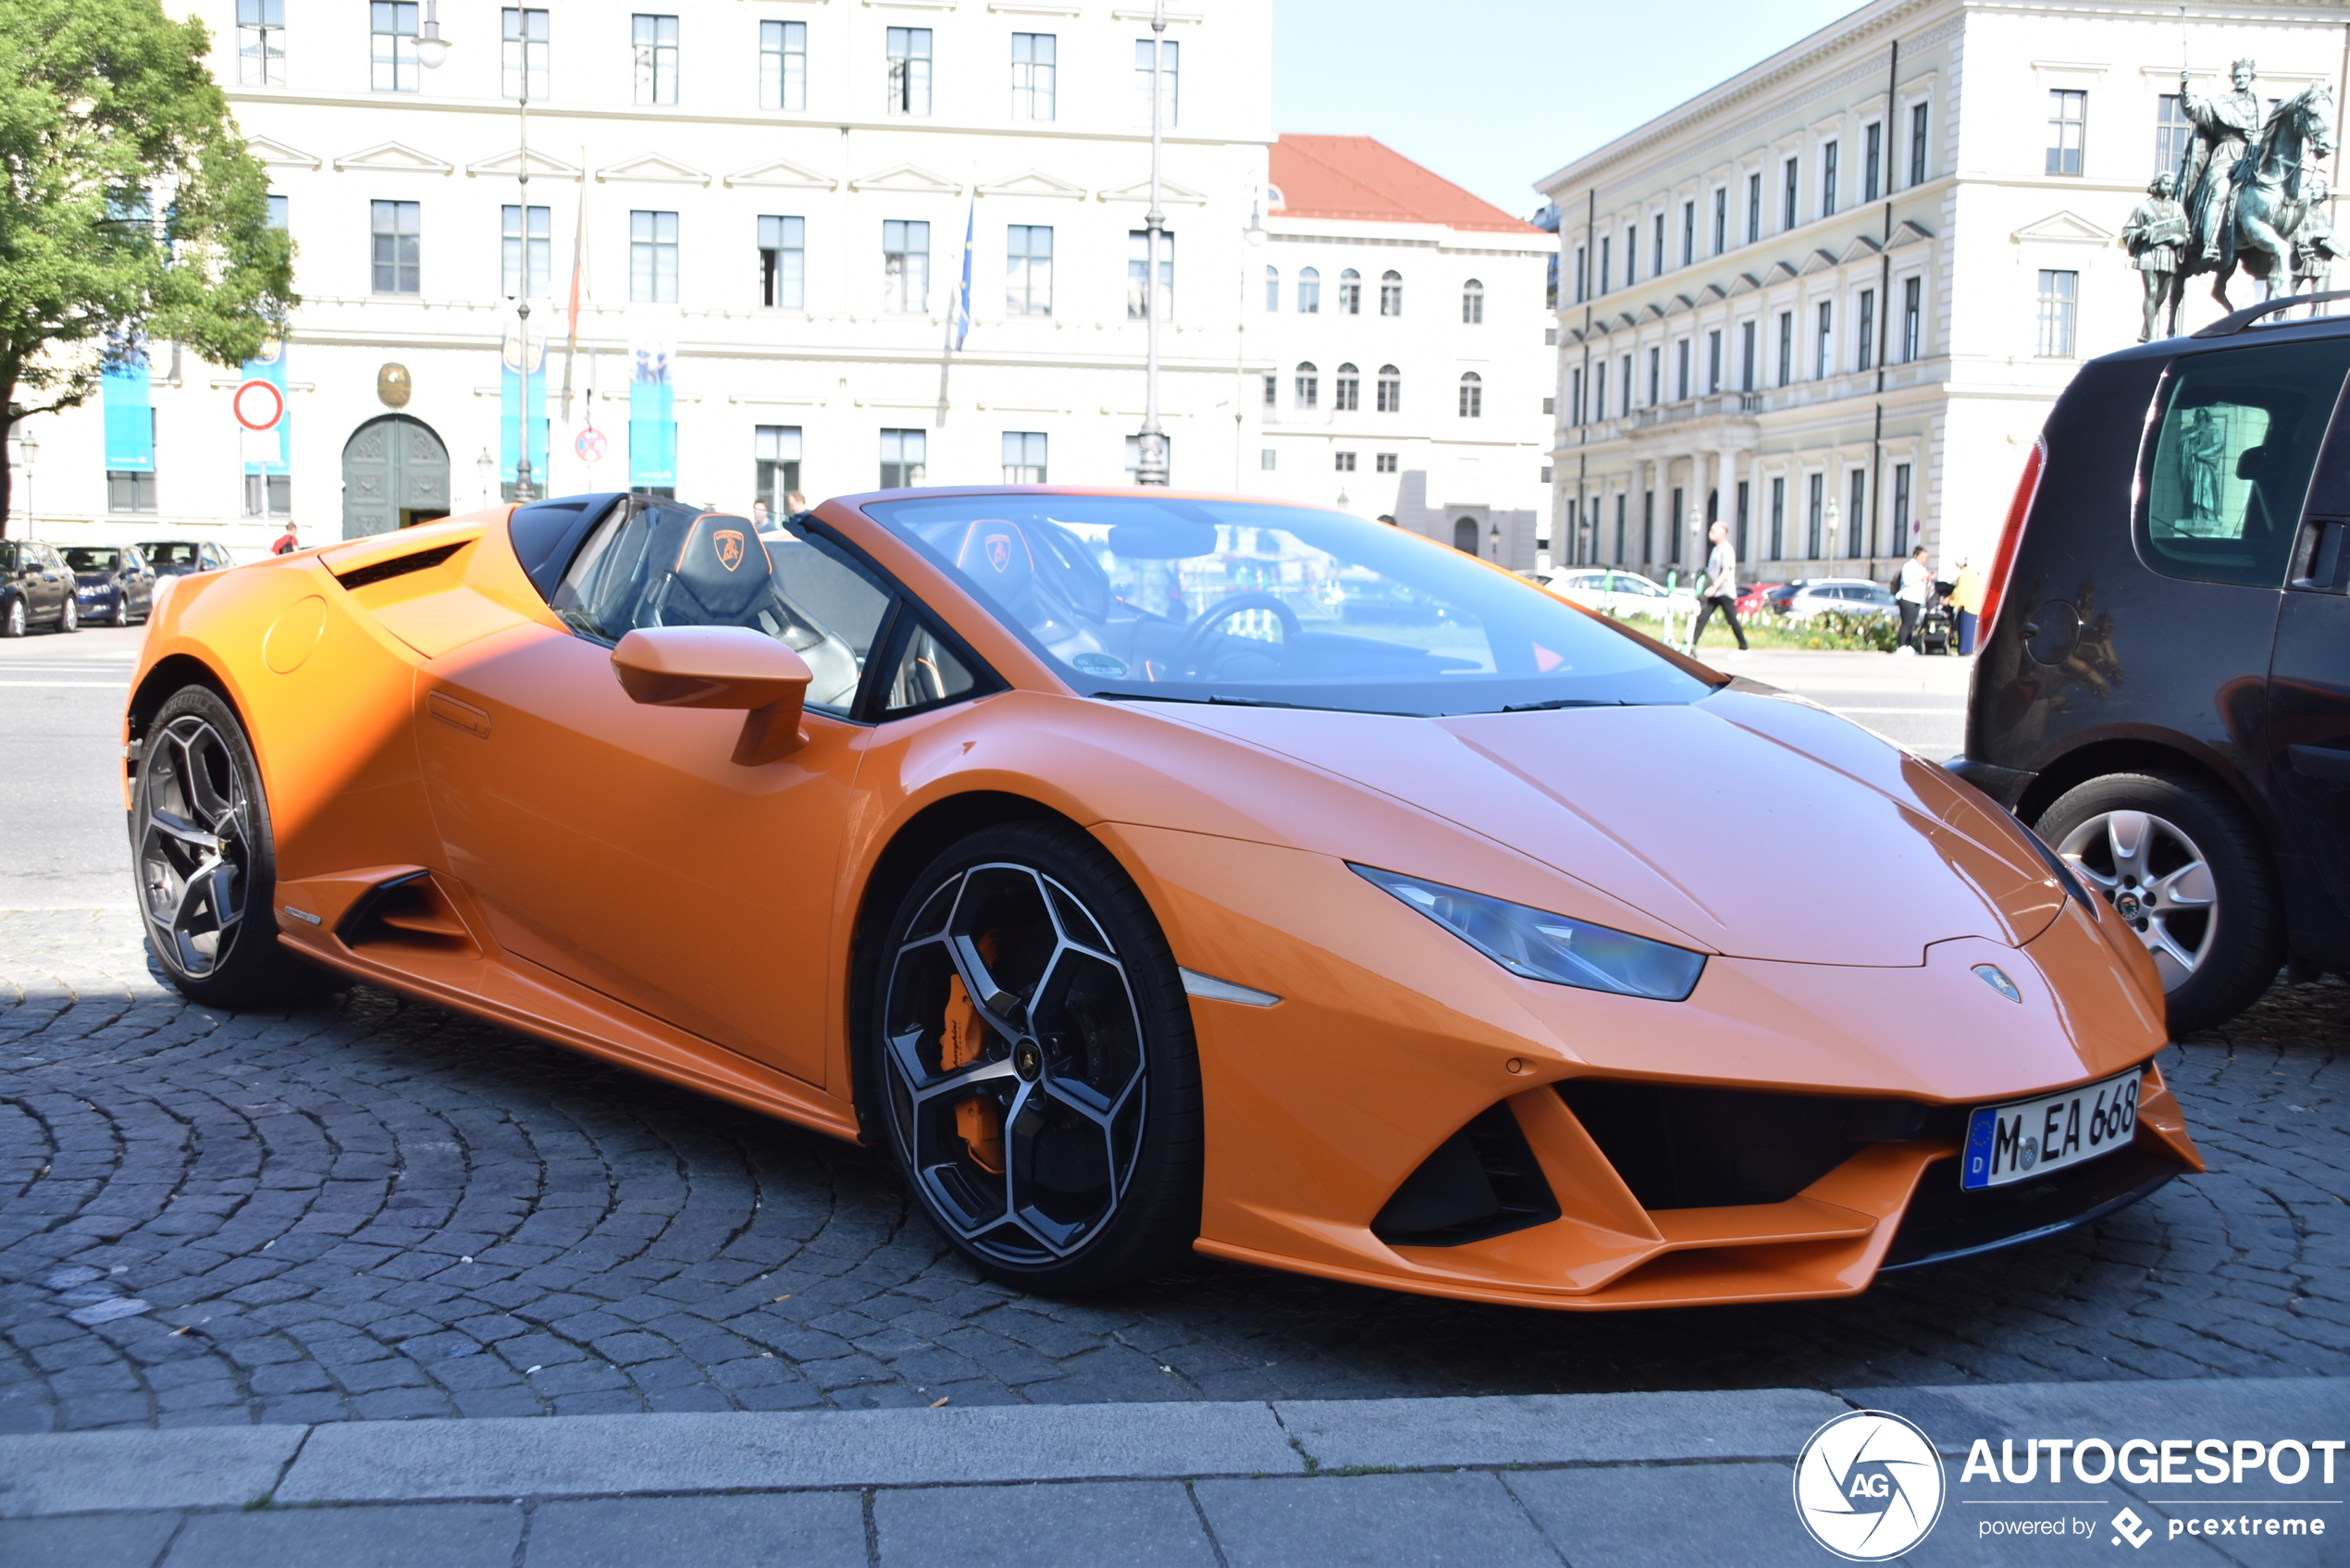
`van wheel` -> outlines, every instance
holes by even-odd
[[[2285,957],[2281,901],[2265,842],[2239,807],[2214,785],[2190,775],[2155,772],[2109,774],[2073,787],[2043,812],[2035,827],[2086,884],[2101,894],[2149,949],[2165,985],[2171,1031],[2175,1037],[2213,1026],[2235,1017],[2268,990]]]

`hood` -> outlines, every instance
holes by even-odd
[[[1941,770],[1811,704],[1765,692],[1725,690],[1693,704],[1421,719],[1335,711],[1185,706],[1182,720],[1297,760],[1422,809],[1613,895],[1686,933],[1693,945],[1734,957],[1800,963],[1921,966],[1929,944],[1973,935],[2016,947],[2047,929],[2065,897],[2012,820]],[[1442,864],[1389,865],[1368,846],[1349,849],[1350,857],[1433,880],[1450,880]]]

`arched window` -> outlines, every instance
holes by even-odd
[[[1335,375],[1333,406],[1334,411],[1354,412],[1359,409],[1359,371],[1356,365],[1348,362],[1338,366]]]
[[[1391,364],[1381,365],[1378,373],[1377,390],[1377,411],[1380,413],[1399,413],[1401,409],[1401,381],[1399,369]]]
[[[1403,302],[1403,287],[1400,273],[1391,269],[1382,274],[1379,300],[1379,314],[1383,316],[1401,316]]]
[[[1280,276],[1278,267],[1268,265],[1265,268],[1265,307],[1268,313],[1278,313],[1280,302]]]
[[[1297,309],[1300,314],[1319,314],[1320,277],[1318,269],[1310,266],[1301,269],[1297,282]]]
[[[1457,519],[1453,526],[1453,542],[1456,549],[1474,556],[1481,555],[1478,525],[1474,519],[1466,517]]]
[[[1360,275],[1355,269],[1348,268],[1341,273],[1339,286],[1339,313],[1353,315],[1359,315],[1361,308],[1361,287]]]
[[[1465,418],[1481,418],[1481,403],[1482,396],[1481,378],[1477,372],[1466,372],[1460,378],[1458,396],[1458,416]]]
[[[1464,324],[1478,325],[1483,321],[1484,290],[1480,280],[1471,278],[1464,286],[1462,299],[1462,320]]]
[[[1296,366],[1294,380],[1294,407],[1301,410],[1310,410],[1318,406],[1318,377],[1316,364],[1304,361]]]

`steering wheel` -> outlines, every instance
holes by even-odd
[[[1260,590],[1231,595],[1209,607],[1184,628],[1176,650],[1176,666],[1186,671],[1194,670],[1216,628],[1237,612],[1249,610],[1270,610],[1282,623],[1284,640],[1302,635],[1302,625],[1295,612],[1279,597]]]

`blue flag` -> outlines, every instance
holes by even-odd
[[[954,348],[959,352],[962,348],[971,322],[971,293],[972,278],[973,231],[975,221],[975,189],[967,216],[966,234],[962,255],[960,279],[954,318]]]

